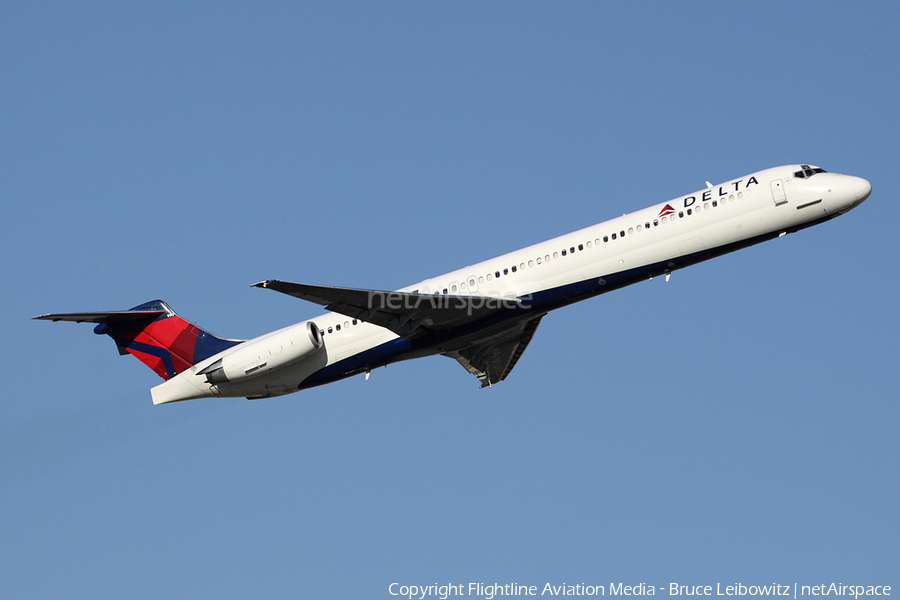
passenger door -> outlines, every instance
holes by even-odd
[[[783,182],[781,179],[776,179],[771,182],[770,186],[774,202],[777,207],[781,205],[787,203]]]

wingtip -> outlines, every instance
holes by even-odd
[[[266,288],[268,285],[272,280],[267,280],[259,282],[252,284],[251,283],[251,287]]]
[[[53,318],[56,316],[52,314],[43,314],[34,317],[33,316],[31,320],[45,320],[55,322],[57,322],[61,320],[58,318]]]

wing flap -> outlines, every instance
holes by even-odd
[[[455,359],[468,371],[478,378],[481,383],[481,387],[486,387],[503,380],[509,375],[530,342],[543,316],[543,315],[518,324],[490,339],[483,341],[462,350],[447,353],[444,355]]]

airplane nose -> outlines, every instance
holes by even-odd
[[[869,181],[863,178],[849,175],[836,175],[828,192],[834,191],[834,208],[840,215],[858,206],[869,197],[872,187]]]
[[[868,198],[871,192],[872,187],[869,181],[863,178],[858,177],[854,177],[853,188],[857,201],[861,202]]]

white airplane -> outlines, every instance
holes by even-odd
[[[250,340],[222,339],[178,317],[167,304],[158,299],[124,311],[40,315],[34,319],[98,323],[94,333],[112,336],[121,354],[131,353],[167,381],[151,389],[154,405],[204,397],[246,397],[253,399],[277,396],[335,381],[403,360],[439,354],[454,358],[486,387],[506,379],[529,343],[543,317],[551,310],[657,276],[669,277],[672,271],[830,220],[861,204],[871,194],[871,184],[863,178],[827,172],[812,165],[788,165],[756,172],[684,196],[397,290],[385,291],[333,287],[269,280],[254,284],[319,304],[331,312]]]

